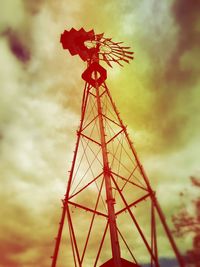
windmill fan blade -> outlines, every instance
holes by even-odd
[[[129,63],[128,59],[132,59],[133,52],[127,50],[131,47],[125,46],[121,46],[122,42],[113,42],[111,38],[107,38],[103,37],[104,33],[99,34],[95,34],[94,30],[84,31],[86,30],[82,27],[78,30],[71,28],[70,31],[65,30],[61,35],[60,40],[61,44],[62,42],[63,49],[67,49],[71,55],[78,55],[84,61],[89,61],[96,57],[105,62],[108,66],[112,67],[111,62],[113,62],[123,65],[119,62],[122,61]],[[91,43],[91,46],[85,44],[87,43]]]

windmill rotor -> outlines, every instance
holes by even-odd
[[[95,34],[93,29],[87,32],[82,28],[78,31],[73,28],[69,31],[65,30],[61,36],[60,42],[62,43],[64,49],[68,49],[71,55],[79,55],[83,61],[89,61],[96,57],[101,61],[106,62],[112,68],[112,63],[116,63],[121,66],[123,66],[121,62],[129,63],[133,58],[134,52],[129,51],[130,47],[122,46],[123,42],[115,42],[110,38],[105,38],[104,33],[100,34]]]

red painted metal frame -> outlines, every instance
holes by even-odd
[[[122,121],[105,82],[106,78],[106,71],[99,64],[99,60],[103,60],[110,66],[110,62],[115,62],[121,65],[120,60],[127,62],[132,58],[132,52],[127,51],[128,47],[121,46],[121,42],[115,43],[109,39],[103,38],[103,35],[94,35],[94,31],[86,32],[82,29],[78,31],[73,29],[69,32],[64,32],[61,39],[64,48],[69,50],[72,55],[77,54],[85,61],[87,58],[88,66],[82,77],[86,80],[82,101],[80,126],[77,132],[77,140],[76,144],[65,197],[63,204],[61,219],[59,225],[51,267],[58,267],[57,262],[64,225],[66,219],[68,224],[72,253],[75,267],[83,267],[84,258],[86,254],[94,223],[95,217],[99,215],[107,220],[94,261],[94,267],[97,266],[108,229],[110,232],[110,243],[115,267],[123,267],[121,263],[121,250],[119,240],[120,236],[133,259],[134,264],[138,264],[126,240],[117,226],[117,221],[116,217],[127,211],[132,221],[132,225],[136,228],[150,256],[151,262],[151,267],[159,267],[159,259],[157,242],[156,221],[156,211],[179,263],[180,267],[184,267],[184,263],[175,243],[168,227],[164,216],[156,198],[155,193],[152,189],[147,176],[140,162],[135,149],[128,135],[127,130]],[[82,149],[90,170],[93,164],[89,160],[85,149],[90,142],[98,146],[99,150],[95,153],[94,161],[98,159],[98,153],[101,152],[102,158],[102,171],[97,175],[93,175],[93,179],[80,189],[77,189],[81,181],[81,179],[73,192],[70,191],[73,183],[76,162],[78,157],[79,146],[84,145],[82,140],[86,140],[87,146]],[[130,173],[128,178],[115,172],[111,167],[113,162],[109,163],[108,154],[108,146],[117,139],[122,133],[128,144],[134,159],[133,169]],[[70,207],[75,207],[81,210],[85,210],[92,214],[92,215],[82,252],[80,251],[70,211]],[[149,243],[131,208],[137,204],[147,199],[151,202],[151,241]],[[100,187],[96,185],[98,189],[98,193],[94,209],[76,202],[72,199],[85,190],[92,184],[100,180],[101,179]],[[124,189],[128,184],[136,187],[144,191],[144,195],[131,203],[127,202],[124,195]],[[90,122],[84,125],[88,103],[89,95],[95,99],[92,108],[96,107],[97,113]],[[110,108],[116,117],[116,121],[103,114],[103,106],[104,104],[102,99],[105,95],[110,101]],[[92,136],[84,133],[94,122],[98,122],[98,128],[100,136],[100,141],[95,140]],[[105,130],[106,120],[112,122],[117,127],[119,127],[119,131],[115,133],[113,131],[113,136],[107,140]],[[98,205],[101,198],[103,187],[107,195],[105,200],[107,207],[105,214],[98,210]],[[144,184],[130,181],[131,176],[133,176],[137,169],[141,174]],[[117,191],[124,206],[119,210],[115,212],[115,197]],[[95,49],[88,49],[83,42],[86,40],[96,40],[96,45]],[[110,46],[111,50],[110,54],[101,53],[100,46]],[[81,33],[81,42],[78,46],[77,39],[78,33]],[[121,189],[118,184],[118,179],[125,181]],[[112,154],[113,158],[121,162],[117,157],[117,150]],[[76,43],[75,47],[69,42],[68,38],[72,38],[74,43]],[[112,183],[115,187],[115,193],[113,192]],[[120,140],[118,145],[122,147]],[[104,89],[102,93],[100,89]],[[94,74],[94,79],[91,75]],[[101,75],[99,79],[98,74]]]
[[[108,218],[108,223],[103,234],[101,242],[94,265],[95,267],[97,265],[98,261],[104,241],[108,226],[110,229],[110,234],[113,257],[116,261],[115,266],[120,267],[120,250],[118,238],[119,232],[116,225],[116,216],[127,210],[132,218],[133,223],[136,227],[151,257],[151,266],[159,267],[158,256],[158,251],[156,239],[155,210],[156,209],[174,251],[181,267],[185,266],[172,237],[171,233],[166,223],[165,218],[157,201],[154,193],[137,155],[126,129],[121,119],[114,103],[112,99],[106,83],[102,85],[105,89],[104,93],[109,97],[113,109],[118,119],[117,125],[122,128],[118,131],[124,133],[132,151],[137,164],[134,169],[139,168],[146,185],[147,194],[142,197],[135,202],[128,204],[125,199],[122,192],[117,183],[114,176],[117,176],[129,183],[130,181],[124,177],[121,177],[110,169],[107,156],[107,144],[117,138],[118,133],[110,140],[106,142],[104,128],[104,120],[105,116],[103,116],[101,106],[101,98],[102,94],[100,95],[98,85],[96,87],[96,95],[93,94],[96,100],[98,108],[98,117],[101,136],[101,143],[99,143],[82,133],[82,130],[86,128],[89,124],[83,127],[83,120],[85,114],[88,96],[92,87],[88,84],[86,84],[83,98],[81,121],[79,131],[77,131],[77,141],[68,184],[61,220],[60,224],[52,263],[52,267],[56,267],[56,262],[65,218],[67,213],[68,224],[70,230],[71,244],[74,256],[74,262],[75,266],[82,266],[87,247],[87,246],[95,216],[98,215]],[[94,210],[91,209],[86,206],[83,206],[70,200],[74,195],[70,196],[69,193],[71,185],[73,174],[75,164],[81,137],[85,137],[92,142],[98,143],[102,151],[103,159],[103,172],[96,177],[91,183],[103,174],[104,178],[102,181],[102,187],[104,182],[107,189],[107,196],[108,214],[104,214],[96,210],[97,204]],[[73,224],[71,220],[71,216],[69,210],[69,205],[73,205],[77,207],[93,213],[93,215],[83,253],[80,255],[76,239],[73,228]],[[151,244],[149,244],[140,226],[132,212],[131,207],[146,199],[146,198],[150,198],[152,203],[152,229]],[[114,209],[114,198],[111,187],[111,179],[124,203],[124,208],[117,212]],[[145,188],[136,184],[134,185],[144,190]],[[98,202],[101,194],[101,189],[98,196]],[[87,187],[87,185],[80,190],[81,191]]]
[[[97,106],[99,118],[99,124],[101,139],[102,152],[103,162],[104,178],[105,182],[106,192],[107,199],[106,199],[108,210],[108,219],[110,231],[111,244],[112,252],[112,256],[116,267],[118,266],[121,267],[121,258],[119,242],[116,221],[115,210],[114,206],[115,202],[112,190],[111,179],[111,174],[108,157],[107,147],[105,135],[106,135],[104,128],[104,122],[103,118],[102,105],[99,92],[99,86],[97,82],[96,87],[96,94]],[[97,72],[95,72],[95,78],[97,81]]]

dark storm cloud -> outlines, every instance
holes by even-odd
[[[38,14],[43,6],[44,6],[45,0],[38,0],[34,1],[28,0],[20,0],[13,4],[11,0],[3,4],[3,9],[5,13],[2,17],[2,21],[0,29],[0,37],[7,39],[8,46],[13,55],[22,63],[28,63],[31,58],[31,50],[33,46],[32,39],[31,40],[32,33],[31,31],[33,27],[33,15]]]
[[[200,55],[199,53],[200,33],[198,27],[200,20],[199,21],[200,7],[200,1],[196,0],[175,0],[169,11],[171,14],[174,22],[172,26],[172,30],[176,30],[176,35],[170,39],[169,48],[171,51],[168,58],[163,65],[163,67],[159,64],[154,68],[152,88],[156,91],[155,98],[155,103],[153,113],[153,119],[150,123],[153,131],[158,143],[158,147],[164,152],[174,150],[182,147],[190,141],[191,135],[194,131],[198,131],[198,123],[193,122],[198,120],[198,104],[194,96],[197,84],[199,81],[199,64],[197,64],[197,59]],[[162,53],[168,53],[169,51],[165,49],[165,52],[162,48]],[[194,113],[193,117],[191,117],[191,113]]]
[[[177,2],[176,0],[172,10],[175,16],[176,20],[180,27],[179,38],[179,46],[178,46],[180,54],[189,49],[192,48],[193,44],[198,42],[200,40],[200,36],[195,25],[199,17],[200,7],[200,1],[198,0],[189,0],[191,1],[185,0],[178,0]]]
[[[167,80],[179,82],[182,85],[195,82],[198,76],[197,75],[194,77],[193,69],[181,69],[181,59],[183,55],[187,52],[191,51],[194,47],[198,46],[200,42],[200,34],[197,28],[197,24],[199,19],[200,9],[200,0],[177,0],[172,7],[172,12],[175,18],[176,23],[179,28],[178,39],[176,48],[170,59],[166,73],[166,78]]]
[[[19,34],[15,31],[9,28],[10,29],[5,30],[2,35],[6,37],[7,38],[9,47],[14,56],[20,61],[24,63],[26,63],[30,60],[31,56],[30,50],[28,46],[25,43]]]

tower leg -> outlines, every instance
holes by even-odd
[[[165,231],[167,235],[170,242],[171,246],[173,249],[180,267],[185,267],[185,264],[183,259],[177,247],[170,231],[166,222],[165,217],[159,204],[155,198],[154,196],[154,200],[153,200],[158,213],[161,221],[163,225]]]
[[[64,205],[62,209],[62,211],[61,220],[59,224],[58,234],[57,234],[55,247],[53,256],[52,257],[52,263],[51,267],[56,267],[57,260],[60,244],[61,239],[62,235],[63,227],[66,213],[66,209]]]

